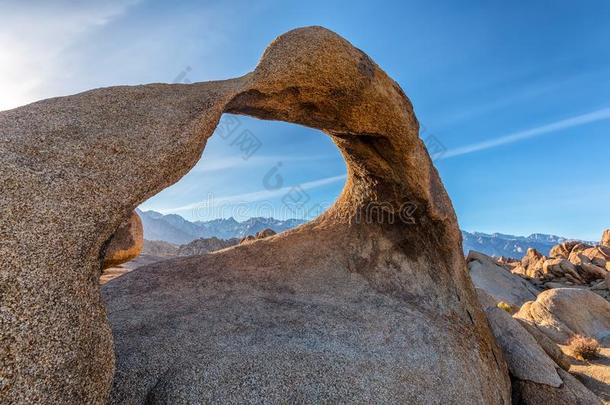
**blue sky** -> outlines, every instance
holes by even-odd
[[[204,81],[239,76],[253,69],[266,45],[278,35],[298,26],[321,25],[336,31],[369,54],[388,74],[398,81],[412,101],[422,126],[448,149],[435,163],[452,198],[462,229],[527,235],[535,231],[596,240],[610,224],[609,154],[610,150],[610,1],[439,1],[365,2],[289,1],[231,2],[201,1],[197,2],[123,1],[85,2],[0,1],[0,111],[43,98],[69,94],[101,86],[181,81]],[[246,129],[260,141],[261,147],[247,160],[231,138],[212,137],[199,164],[184,179],[143,204],[142,208],[177,213],[191,220],[233,215],[241,219],[253,215],[295,216],[283,205],[287,193],[304,193],[308,199],[298,215],[314,213],[334,200],[344,184],[345,165],[334,144],[321,132],[293,125],[239,117],[239,133]],[[213,201],[214,209],[202,207],[204,201]]]

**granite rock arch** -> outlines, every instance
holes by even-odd
[[[342,390],[352,385],[359,399],[405,400],[420,403],[510,403],[506,366],[492,336],[469,279],[461,249],[461,238],[452,205],[418,134],[418,125],[411,104],[401,89],[368,56],[337,35],[319,26],[288,31],[266,49],[255,71],[239,78],[207,83],[111,87],[44,101],[0,113],[0,145],[2,160],[0,208],[1,262],[3,383],[0,398],[19,403],[37,401],[103,403],[107,400],[115,369],[112,337],[98,283],[104,244],[140,202],[180,179],[198,160],[223,111],[297,123],[322,130],[335,141],[347,163],[348,180],[336,204],[315,221],[285,234],[208,256],[196,263],[189,259],[175,260],[172,265],[185,267],[184,277],[229,282],[213,269],[234,266],[234,275],[259,288],[261,280],[283,291],[296,287],[321,299],[333,291],[355,310],[370,311],[399,323],[386,338],[396,342],[381,354],[363,349],[377,339],[370,330],[367,339],[350,341],[364,353],[357,364],[369,364],[376,356],[401,355],[406,343],[396,339],[412,339],[409,355],[379,381],[372,383],[356,371],[343,381],[329,360],[344,364],[335,356],[315,358],[300,352],[277,357],[278,365],[303,357],[303,368],[327,365]],[[157,289],[162,280],[172,279],[164,269],[152,267],[138,274],[131,274],[108,284],[103,293],[116,341],[128,343],[135,332],[119,314],[132,308],[137,288]],[[122,361],[119,347],[119,362],[110,401],[181,399],[180,376],[175,379],[162,378],[172,370],[159,368],[150,376],[138,376],[139,370]],[[391,216],[400,212],[405,203],[417,206],[411,221],[357,220],[370,205],[382,202]],[[311,390],[299,391],[297,399],[349,398],[350,392],[336,391],[314,378],[323,397],[314,397]],[[258,395],[280,400],[281,384],[267,379]],[[264,270],[255,275],[242,264],[250,260]],[[135,388],[124,374],[131,372],[143,382]],[[257,354],[244,363],[254,365],[266,361]],[[309,269],[298,275],[292,264]],[[184,369],[197,371],[197,364],[188,363]],[[356,305],[359,290],[366,304]],[[277,260],[276,248],[288,255]],[[340,321],[341,328],[360,324]],[[163,329],[149,330],[156,339]],[[143,315],[153,307],[136,309]],[[135,397],[121,397],[130,389]],[[277,380],[291,381],[288,373]]]

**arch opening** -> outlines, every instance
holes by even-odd
[[[140,254],[104,269],[100,280],[103,284],[136,268],[176,257],[184,257],[207,253],[237,245],[244,239],[252,239],[262,232],[269,235],[295,228],[318,217],[334,204],[345,185],[346,173],[345,161],[330,137],[318,130],[303,126],[279,121],[267,121],[247,116],[224,113],[221,117],[215,131],[207,141],[201,157],[191,170],[178,181],[141,204],[136,211],[142,222],[142,248]]]

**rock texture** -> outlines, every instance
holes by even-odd
[[[570,367],[569,361],[556,344],[552,342],[538,331],[537,328],[519,319],[515,319],[503,310],[497,307],[497,301],[483,290],[477,288],[477,294],[499,345],[503,352],[509,367],[512,384],[512,392],[513,404],[561,404],[565,405],[580,404],[601,404],[600,399],[591,391],[579,381],[566,372]]]
[[[530,335],[535,338],[538,344],[557,365],[566,371],[570,371],[571,359],[562,351],[561,347],[541,331],[538,328],[532,321],[527,320],[520,318],[513,318],[520,323],[523,328],[527,330]]]
[[[514,379],[512,380],[513,388],[512,404],[535,405],[602,405],[600,398],[587,388],[579,381],[567,372],[561,369],[557,370],[564,383],[560,388],[556,388],[543,384],[534,383],[530,381]]]
[[[105,243],[138,204],[179,179],[197,162],[222,113],[248,114],[263,119],[283,120],[324,130],[338,146],[347,162],[348,180],[335,205],[314,221],[290,232],[199,257],[173,260],[143,268],[106,283],[103,291],[114,336],[117,364],[110,401],[114,403],[217,402],[377,402],[509,404],[510,390],[506,366],[479,306],[462,256],[460,235],[453,208],[421,140],[411,104],[398,85],[365,54],[327,29],[313,27],[291,31],[275,40],[265,52],[255,71],[237,79],[208,83],[111,87],[44,101],[0,113],[0,144],[2,160],[0,209],[10,214],[0,217],[0,271],[3,291],[1,340],[3,356],[1,402],[105,403],[109,393],[114,367],[112,339],[98,282]]]
[[[137,213],[133,212],[127,221],[124,222],[112,236],[105,250],[103,265],[103,269],[118,265],[129,261],[135,258],[142,252],[144,239],[143,238],[143,232],[142,223]]]
[[[561,258],[567,259],[570,255],[571,252],[574,247],[581,244],[581,242],[576,240],[570,240],[556,245],[550,249],[549,255],[550,257]]]
[[[532,322],[544,333],[557,343],[566,344],[570,338],[576,334],[594,338],[607,346],[610,342],[610,303],[594,293],[583,289],[559,288],[546,291],[540,294],[536,300],[523,305],[521,310],[514,316]]]
[[[553,361],[539,345],[534,337],[529,334],[525,328],[505,311],[497,307],[497,301],[481,289],[477,289],[478,296],[496,339],[506,358],[512,379],[526,380],[556,388],[560,387],[563,383],[556,370],[557,365]]]
[[[610,301],[610,292],[605,281],[610,271],[610,247],[603,245],[604,235],[601,244],[594,246],[578,241],[566,241],[554,246],[550,251],[550,257],[545,257],[534,249],[528,249],[527,253],[518,264],[502,261],[497,263],[511,269],[513,273],[526,279],[542,289],[567,288],[578,288],[590,290]]]
[[[526,276],[533,278],[539,278],[543,277],[543,265],[547,258],[543,255],[533,248],[529,248],[524,256],[521,260],[521,263],[514,268],[513,272]]]
[[[532,284],[516,275],[513,274],[505,268],[497,264],[494,259],[481,253],[471,251],[467,258],[467,262],[471,277],[475,286],[476,287],[483,290],[498,302],[502,301],[517,307],[520,307],[524,302],[535,300],[539,292]]]

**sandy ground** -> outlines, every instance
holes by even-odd
[[[574,358],[569,372],[577,378],[587,387],[602,399],[606,405],[610,405],[610,347],[605,347],[601,349],[599,357],[595,359],[582,361]],[[565,347],[562,347],[567,354],[570,353]]]
[[[104,270],[100,278],[100,284],[104,284],[113,279],[118,277],[139,267],[165,260],[169,258],[143,254],[139,256],[135,259],[129,262],[123,264],[116,267],[112,267]]]

